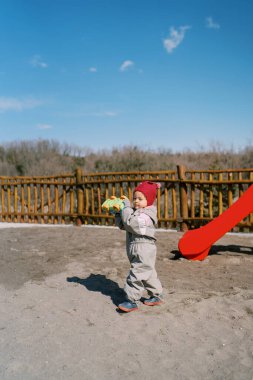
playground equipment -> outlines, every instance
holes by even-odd
[[[240,198],[219,216],[206,225],[200,228],[186,232],[180,240],[178,246],[179,250],[184,257],[191,260],[204,260],[208,254],[209,251],[214,242],[221,238],[224,234],[230,230],[250,213],[253,212],[253,185],[251,185],[243,194]]]
[[[111,213],[115,213],[118,212],[125,207],[123,201],[128,198],[124,196],[122,196],[119,198],[118,198],[115,196],[111,196],[110,198],[105,201],[102,205],[103,212],[104,211]]]

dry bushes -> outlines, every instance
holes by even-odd
[[[53,175],[66,172],[73,172],[76,167],[80,167],[85,172],[135,171],[168,170],[176,169],[176,165],[184,165],[189,169],[203,169],[201,170],[214,169],[251,168],[253,161],[253,146],[247,146],[238,152],[233,149],[224,149],[221,144],[211,145],[209,149],[201,149],[197,151],[186,150],[181,152],[174,152],[170,149],[159,149],[155,150],[143,149],[137,146],[127,146],[120,148],[114,148],[110,150],[91,151],[91,149],[65,144],[61,144],[54,140],[38,140],[34,141],[18,141],[3,145],[0,145],[0,175],[3,176],[25,175],[29,176],[36,175]]]

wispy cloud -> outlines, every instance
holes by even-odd
[[[114,117],[117,116],[117,112],[110,111],[106,111],[104,114],[104,116],[110,117]]]
[[[189,26],[182,26],[178,28],[178,30],[173,27],[170,28],[170,32],[169,36],[165,39],[163,40],[163,44],[168,53],[172,53],[174,49],[178,47],[182,42],[185,36],[186,31],[192,27]]]
[[[93,73],[97,72],[97,68],[95,67],[90,67],[89,70],[89,72]]]
[[[86,116],[97,117],[103,117],[110,118],[115,117],[119,114],[117,112],[111,111],[100,111],[96,112],[92,112],[83,114]]]
[[[48,64],[41,59],[40,55],[34,55],[31,60],[30,62],[33,67],[47,68],[48,66]]]
[[[4,97],[0,97],[0,113],[6,112],[9,111],[22,111],[26,109],[31,109],[41,105],[42,103],[41,101],[31,98],[25,99],[21,99]]]
[[[52,125],[48,124],[38,124],[37,128],[41,130],[52,129],[53,128]]]
[[[220,29],[220,25],[213,20],[212,17],[207,17],[206,20],[206,27],[212,29]]]
[[[123,72],[129,69],[134,66],[134,62],[130,60],[125,60],[121,65],[119,70],[122,72]]]
[[[108,109],[106,106],[94,105],[83,105],[79,111],[67,112],[61,113],[64,117],[73,118],[85,117],[89,117],[94,118],[92,117],[99,118],[114,118],[120,115],[121,111],[111,109],[108,105]]]

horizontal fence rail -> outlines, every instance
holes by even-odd
[[[200,171],[196,170],[188,170],[178,165],[175,171],[129,172],[118,172],[85,174],[78,168],[74,174],[70,173],[53,176],[17,177],[0,177],[0,222],[63,224],[87,224],[114,225],[114,217],[102,211],[102,204],[104,200],[113,195],[118,196],[125,195],[132,201],[134,187],[142,181],[147,180],[161,182],[161,187],[158,191],[157,201],[158,217],[158,227],[186,229],[200,227],[218,216],[235,202],[253,182],[253,169],[213,170]],[[235,230],[253,230],[253,214],[250,214],[236,226]]]
[[[180,197],[181,207],[181,215],[183,222],[183,228],[196,228],[210,221],[221,214],[235,202],[253,182],[253,169],[210,170],[203,171],[197,170],[187,171],[183,166],[178,168],[179,173],[181,193]],[[253,214],[250,214],[242,221],[237,226],[237,230],[253,229]]]
[[[77,216],[76,211],[76,196],[75,194],[76,180],[72,173],[64,175],[45,177],[0,177],[0,215],[2,222],[17,222],[40,223],[53,223],[55,224],[69,222],[73,222]]]

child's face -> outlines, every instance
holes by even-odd
[[[134,194],[133,202],[135,210],[136,209],[143,208],[147,207],[147,200],[143,193],[138,191],[137,190]]]

